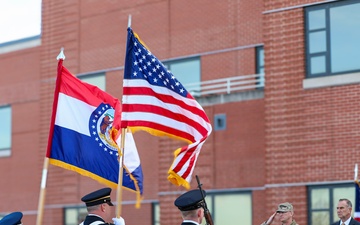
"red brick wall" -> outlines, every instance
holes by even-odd
[[[202,80],[207,80],[255,73],[255,51],[254,46],[263,43],[263,25],[262,21],[263,1],[240,1],[214,2],[205,5],[203,1],[145,1],[139,2],[117,1],[43,1],[42,18],[42,46],[0,55],[0,67],[10,75],[0,77],[0,105],[13,104],[13,140],[12,157],[0,159],[0,167],[1,175],[0,183],[3,188],[0,196],[7,204],[0,207],[0,212],[25,211],[23,224],[35,224],[41,176],[47,144],[57,66],[56,58],[61,47],[65,48],[66,59],[63,64],[74,74],[84,73],[122,67],[124,63],[128,16],[132,14],[132,27],[155,55],[161,60],[198,54],[202,55],[201,60]],[[200,176],[205,189],[218,189],[263,186],[265,178],[263,153],[265,148],[265,99],[259,99],[204,107],[211,121],[215,114],[227,113],[227,129],[223,131],[214,131],[204,145],[194,173]],[[173,205],[174,200],[183,188],[172,185],[167,179],[167,173],[173,158],[173,151],[185,143],[154,137],[144,132],[135,134],[145,176],[144,185],[144,198],[145,202],[139,210],[135,210],[133,205],[125,205],[122,212],[128,224],[151,224],[151,204],[147,203],[153,200],[160,200],[161,223],[180,223],[181,219],[177,210]],[[84,194],[103,186],[97,182],[64,169],[49,165],[43,224],[63,225],[63,212],[60,205],[82,205],[80,199]],[[121,97],[122,69],[116,69],[106,73],[107,91],[116,97]],[[123,201],[130,201],[136,199],[132,193],[123,191]],[[260,190],[253,201],[255,205],[265,196]],[[264,206],[255,206],[257,214]],[[191,184],[192,188],[196,188],[195,179]],[[238,46],[245,48],[237,51]],[[115,199],[116,193],[111,195]]]
[[[264,15],[264,31],[266,84],[265,91],[266,123],[266,184],[302,183],[352,180],[354,164],[358,163],[357,158],[359,147],[359,141],[358,137],[359,129],[358,113],[360,105],[358,99],[360,93],[358,85],[346,85],[307,90],[302,87],[302,83],[305,78],[304,25],[304,12],[302,8],[298,8],[275,12],[269,12]],[[305,186],[299,187],[280,188],[276,187],[267,189],[266,200],[268,204],[268,214],[272,213],[268,203],[278,203],[282,201],[289,201],[293,203],[295,208],[295,218],[299,224],[307,224],[307,196]],[[316,1],[269,1],[265,1],[265,9],[270,10],[282,7],[308,3]],[[341,163],[340,169],[334,169],[334,165]]]

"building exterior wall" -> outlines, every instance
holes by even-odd
[[[41,46],[0,54],[0,106],[12,105],[12,156],[0,158],[0,197],[6,204],[0,205],[0,213],[5,214],[12,211],[24,211],[23,224],[35,224],[43,165],[47,145],[57,67],[56,57],[61,47],[65,48],[66,59],[63,64],[75,75],[91,74],[101,72],[106,73],[106,91],[121,100],[128,17],[132,15],[132,28],[159,59],[164,61],[195,56],[201,56],[201,80],[205,81],[242,75],[255,74],[255,47],[264,45],[265,51],[266,84],[261,98],[204,105],[204,109],[214,126],[214,115],[226,114],[226,129],[212,132],[203,147],[193,174],[199,176],[206,190],[246,189],[252,192],[252,224],[260,224],[271,215],[280,202],[291,201],[295,208],[295,219],[300,224],[308,224],[307,183],[347,181],[353,177],[353,167],[356,162],[355,154],[359,151],[359,121],[356,116],[360,109],[358,84],[312,89],[304,89],[305,69],[304,6],[322,1],[298,0],[260,1],[213,1],[209,2],[199,1],[162,0],[130,1],[43,1]],[[152,224],[152,203],[160,203],[160,224],[180,224],[182,218],[173,204],[176,197],[185,190],[170,183],[166,178],[173,159],[173,150],[183,146],[183,142],[153,136],[142,131],[134,134],[144,171],[144,199],[140,209],[134,209],[135,194],[123,190],[122,214],[128,224]],[[64,225],[64,214],[63,207],[82,206],[80,198],[87,193],[103,186],[95,181],[67,170],[49,165],[43,224]],[[196,188],[196,179],[192,180],[191,187]],[[334,169],[340,162],[344,162],[340,169]],[[111,199],[117,199],[114,191]]]

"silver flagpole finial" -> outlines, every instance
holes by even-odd
[[[61,59],[65,60],[64,49],[64,47],[62,47],[58,56],[57,55],[57,60]]]

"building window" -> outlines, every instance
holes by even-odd
[[[162,224],[160,222],[160,209],[159,202],[155,202],[153,203],[152,204],[152,210],[153,220],[152,224],[154,225],[158,225]]]
[[[81,207],[70,207],[64,208],[64,225],[78,225],[83,222],[85,218],[87,215],[87,210],[85,206]]]
[[[337,214],[336,209],[339,199],[343,198],[347,198],[351,201],[353,205],[353,209],[355,209],[355,192],[354,183],[348,184],[330,185],[326,185],[312,186],[308,187],[309,204],[308,209],[309,207],[309,225],[326,225],[331,224],[339,220]],[[354,210],[351,212],[354,213]]]
[[[261,74],[261,75],[257,80],[256,84],[258,88],[262,88],[264,87],[265,79],[264,80],[265,68],[264,52],[264,48],[263,46],[259,46],[255,48],[256,58],[255,60],[256,64],[256,74]]]
[[[264,62],[265,64],[264,55],[264,48],[263,46],[259,46],[255,48],[256,54],[256,74],[263,74],[265,73],[264,68]]]
[[[360,57],[360,14],[358,13],[360,10],[360,4],[359,0],[348,0],[308,7],[305,10],[306,51],[307,77],[309,78],[355,72],[360,71],[360,64],[357,62]]]
[[[214,116],[214,129],[215,131],[220,130],[225,130],[226,128],[226,114],[218,114]]]
[[[0,109],[0,125],[1,123],[0,130],[0,157],[6,156],[10,156],[11,152],[12,126],[12,119],[11,106],[1,106]]]
[[[217,192],[215,193],[207,193],[206,200],[207,206],[213,218],[214,224],[231,224],[235,221],[241,221],[242,225],[252,225],[252,198],[250,192]],[[205,217],[201,225],[205,225]]]
[[[201,74],[200,61],[200,57],[193,57],[191,58],[164,62],[164,64],[181,83],[186,89],[189,92],[195,97],[200,90]]]
[[[106,78],[104,73],[99,73],[101,74],[82,75],[78,77],[81,80],[92,85],[99,87],[101,90],[106,91]]]

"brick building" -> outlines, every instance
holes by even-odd
[[[191,89],[211,120],[214,130],[204,145],[194,172],[199,176],[208,194],[207,202],[216,224],[229,224],[239,220],[243,224],[259,224],[269,217],[280,202],[288,201],[294,204],[296,221],[300,224],[329,224],[337,219],[335,208],[339,198],[346,197],[354,201],[354,166],[358,161],[360,141],[359,98],[360,64],[356,61],[359,57],[360,24],[358,14],[360,7],[360,0],[328,1],[305,0],[253,1],[162,1],[80,0],[76,1],[42,1],[42,35],[0,45],[0,135],[0,152],[1,216],[13,211],[23,211],[23,224],[35,224],[37,212],[44,157],[46,152],[57,66],[56,58],[61,47],[65,48],[66,59],[63,64],[74,74],[85,81],[95,84],[121,100],[128,16],[132,14],[132,27],[151,50],[181,81]],[[171,184],[167,179],[167,172],[173,159],[173,151],[184,143],[165,138],[158,138],[144,132],[134,133],[144,172],[144,199],[140,209],[135,209],[135,196],[130,192],[123,191],[122,214],[128,224],[181,224],[180,214],[172,203],[185,189]],[[73,225],[83,218],[85,211],[80,199],[85,194],[104,185],[70,171],[49,165],[43,223],[57,225]],[[190,186],[197,188],[194,178]]]

